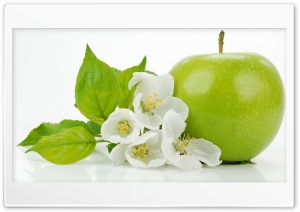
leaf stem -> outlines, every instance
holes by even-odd
[[[221,32],[219,34],[219,39],[218,37],[219,45],[219,53],[223,53],[223,51],[224,37],[225,33],[222,29]]]
[[[107,141],[103,140],[96,140],[96,143],[108,142]]]

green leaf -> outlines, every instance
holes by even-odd
[[[106,119],[97,117],[83,113],[82,111],[81,113],[90,120],[94,121],[93,122],[98,124],[101,125],[104,123],[107,118]]]
[[[80,126],[84,128],[91,133],[93,133],[92,132],[89,127],[88,124],[82,121],[74,120],[64,120],[59,123],[43,123],[36,128],[33,129],[29,134],[18,146],[27,146],[34,145],[44,136],[49,136],[57,133],[61,131],[62,129],[76,127],[76,126]]]
[[[89,127],[93,134],[94,133],[95,135],[99,135],[101,132],[101,126],[91,121],[88,121],[87,123]]]
[[[107,145],[108,150],[109,154],[117,144],[113,143],[111,143]]]
[[[156,73],[151,71],[145,70],[146,73],[151,74],[157,76],[158,76]]]
[[[76,162],[85,158],[91,154],[95,147],[96,141],[94,137],[87,131],[82,127],[75,127],[71,128],[65,129],[54,135],[42,137],[39,142],[34,146],[26,151],[26,153],[32,151],[39,153],[42,157],[51,162],[55,164],[68,164]]]
[[[140,64],[137,66],[132,67],[125,70],[117,76],[120,84],[121,89],[121,93],[120,100],[118,106],[121,108],[127,108],[131,109],[132,107],[132,100],[133,102],[135,88],[132,88],[130,91],[128,88],[128,84],[133,75],[134,72],[143,72],[145,71],[146,63],[146,56],[145,56]]]
[[[112,68],[112,69],[117,76],[121,73],[122,73],[122,71],[118,69],[114,68]]]
[[[114,69],[109,66],[105,63],[99,60],[94,54],[87,44],[85,56],[77,77],[75,89],[75,95],[76,105],[80,112],[89,119],[95,123],[101,125],[107,118],[115,109],[118,104],[120,96],[120,88]]]

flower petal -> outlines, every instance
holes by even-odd
[[[179,138],[184,131],[186,126],[186,124],[182,119],[180,114],[175,112],[173,109],[170,109],[164,116],[162,128],[163,134],[164,139],[168,138],[172,138],[171,137],[175,139]]]
[[[108,139],[104,139],[112,143],[116,143],[114,144],[121,143],[127,143],[126,140],[128,139],[121,137],[121,136],[117,134],[116,136],[115,134],[111,135]]]
[[[176,112],[180,114],[182,119],[185,120],[188,116],[189,109],[185,102],[184,103],[181,99],[174,97],[169,97],[163,100],[163,104],[155,110],[155,114],[159,115],[162,119],[169,110],[172,109]]]
[[[130,156],[129,157],[126,153],[125,155],[127,160],[131,166],[139,168],[148,168],[148,165],[140,160],[135,159]]]
[[[111,135],[113,135],[118,134],[117,130],[114,126],[117,124],[118,120],[116,119],[108,119],[102,124],[101,129],[101,134],[103,139],[108,141],[110,139]],[[116,142],[110,141],[111,142],[115,143]],[[118,143],[117,141],[116,143]]]
[[[123,143],[127,144],[130,143],[140,135],[140,131],[142,127],[141,123],[138,120],[135,114],[131,110],[127,109],[118,109],[111,113],[110,115],[106,121],[103,124],[101,128],[101,134],[104,140],[106,140],[112,143]],[[126,133],[121,133],[119,129],[119,125],[120,121],[126,121],[128,127]]]
[[[175,150],[172,143],[173,143],[174,139],[175,138],[167,138],[162,141],[162,145],[161,146],[162,151],[166,157],[167,161],[170,163],[178,163],[178,162],[180,159],[180,152],[176,151]]]
[[[160,136],[159,136],[159,132],[154,132],[148,131],[150,132],[147,132],[142,135],[127,147],[125,152],[125,156],[127,160],[130,164],[131,165],[135,167],[148,168],[161,166],[165,164],[166,159],[164,155],[162,153],[159,145],[156,145],[156,143],[160,143],[159,137],[160,138],[162,137]],[[131,156],[132,149],[133,147],[144,143],[148,143],[147,144],[151,150],[146,154],[148,154],[146,160],[147,161],[142,161],[139,159]]]
[[[152,96],[154,93],[159,94],[159,92],[158,88],[159,88],[157,80],[153,77],[148,79],[146,80],[148,81],[143,81],[138,84],[135,91],[135,96],[139,93],[143,93],[145,96],[146,99],[148,96]]]
[[[148,164],[148,168],[154,168],[159,167],[165,164],[166,163],[166,159],[165,157],[163,158],[155,159],[151,160]]]
[[[222,161],[219,160],[221,153],[221,151],[219,147],[208,141],[202,138],[200,139],[192,139],[189,143],[187,150],[188,153],[192,154],[193,157],[205,163],[209,166],[214,166],[219,165]]]
[[[138,137],[135,141],[128,146],[128,148],[133,147],[133,146],[145,143],[147,140],[155,136],[157,136],[157,133],[149,131],[150,132],[147,132]]]
[[[126,147],[129,145],[122,144],[118,144],[114,147],[110,153],[109,154],[107,146],[110,143],[106,142],[101,142],[96,145],[96,149],[100,152],[104,154],[106,156],[111,160],[114,162],[119,164],[124,162],[126,160],[125,153]]]
[[[133,72],[133,77],[131,79],[128,84],[128,89],[131,90],[134,85],[139,83],[143,81],[146,81],[151,78],[155,77],[154,75],[143,72],[135,72],[134,74]]]
[[[134,98],[133,103],[132,103],[135,110],[136,112],[136,108],[137,110],[140,106],[142,98],[145,96],[143,93],[138,93]]]
[[[165,75],[160,75],[155,77],[154,79],[157,81],[159,98],[164,99],[173,95],[174,87],[174,80],[172,75],[168,74],[163,74]]]
[[[201,162],[198,160],[189,155],[181,155],[179,161],[176,163],[170,163],[173,165],[183,170],[189,170],[200,169],[202,166]]]
[[[138,118],[141,125],[141,127],[145,127],[149,129],[159,129],[159,127],[162,123],[162,119],[157,115],[154,114],[151,116],[147,114],[142,112],[142,110],[140,106],[141,98],[144,96],[142,95],[144,94],[140,93],[136,95],[133,101],[134,110],[137,117]]]
[[[121,108],[122,109],[118,109],[111,113],[108,118],[109,119],[115,118],[116,119],[124,119],[128,118],[130,113],[134,113],[132,111],[127,109]]]
[[[135,93],[135,97],[138,93],[142,93],[145,95],[153,95],[153,92],[157,94],[159,99],[164,99],[173,95],[174,85],[174,80],[172,75],[168,74],[161,75],[157,76],[151,75],[153,74],[141,73],[134,73],[132,78],[129,83],[129,89],[131,89],[135,84],[139,83],[136,88]]]
[[[137,145],[145,143],[148,139],[155,136],[156,134],[155,132],[151,133],[147,132],[149,133],[145,133],[138,138],[132,143],[128,146],[127,147],[125,151],[125,156],[127,160],[130,164],[131,165],[135,167],[147,168],[147,164],[143,163],[143,162],[132,157],[131,156],[132,147]]]
[[[120,142],[120,143],[124,143],[127,144],[132,143],[135,139],[139,137],[140,133],[140,129],[136,128],[135,127],[131,133],[124,142]]]
[[[149,151],[148,160],[149,161],[145,168],[154,168],[164,165],[166,162],[166,158],[164,154],[162,152],[160,148],[159,149],[153,150],[151,150]],[[152,145],[151,148],[153,147]]]
[[[100,152],[102,153],[109,158],[109,153],[107,147],[107,145],[110,143],[108,142],[100,142],[102,143],[98,143],[95,148],[96,149]]]
[[[157,115],[153,114],[155,115],[150,116],[146,114],[144,114],[139,108],[136,112],[136,114],[140,121],[143,127],[150,129],[159,129],[159,127],[162,123],[162,119]]]
[[[109,158],[116,163],[120,164],[124,162],[126,159],[125,155],[125,151],[128,145],[124,144],[119,144],[115,146],[112,150],[109,155]]]
[[[152,148],[155,149],[159,149],[159,150],[161,149],[162,137],[162,130],[160,129],[154,129],[156,130],[151,130],[146,133],[152,132],[151,133],[153,132],[157,134],[155,138],[154,139],[150,139],[147,141]]]

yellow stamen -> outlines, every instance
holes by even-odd
[[[148,95],[146,101],[143,101],[141,102],[142,110],[144,113],[148,113],[149,115],[153,115],[152,109],[153,111],[156,107],[161,105],[163,101],[164,100],[159,98],[157,93],[153,93],[153,95]]]
[[[144,162],[145,163],[147,159],[147,158],[149,155],[149,150],[153,150],[149,147],[149,145],[145,143],[143,144],[137,145],[133,147],[132,146],[131,153],[131,157],[135,158]],[[152,157],[155,154],[151,154]]]
[[[118,129],[121,134],[126,135],[124,134],[129,134],[129,132],[131,128],[131,126],[130,126],[128,121],[127,120],[123,120],[119,122],[118,125]]]
[[[180,152],[180,155],[185,155],[187,154],[186,150],[188,147],[189,143],[193,138],[194,140],[193,136],[192,138],[187,134],[188,135],[184,134],[178,138],[174,144],[173,142],[173,146],[175,150]]]

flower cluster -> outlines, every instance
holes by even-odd
[[[187,170],[200,168],[203,162],[210,166],[215,166],[221,163],[220,159],[221,151],[216,145],[202,138],[198,139],[183,134],[186,126],[185,120],[188,116],[188,106],[179,98],[173,97],[174,83],[173,77],[168,74],[157,76],[151,74],[136,72],[128,83],[129,91],[135,87],[134,98],[132,103],[133,111],[128,109],[116,109],[103,124],[101,128],[102,139],[106,142],[101,142],[98,146],[100,151],[104,153],[109,159],[116,163],[122,163],[127,160],[131,166],[145,168],[158,167],[167,164],[173,165],[181,169]]]

